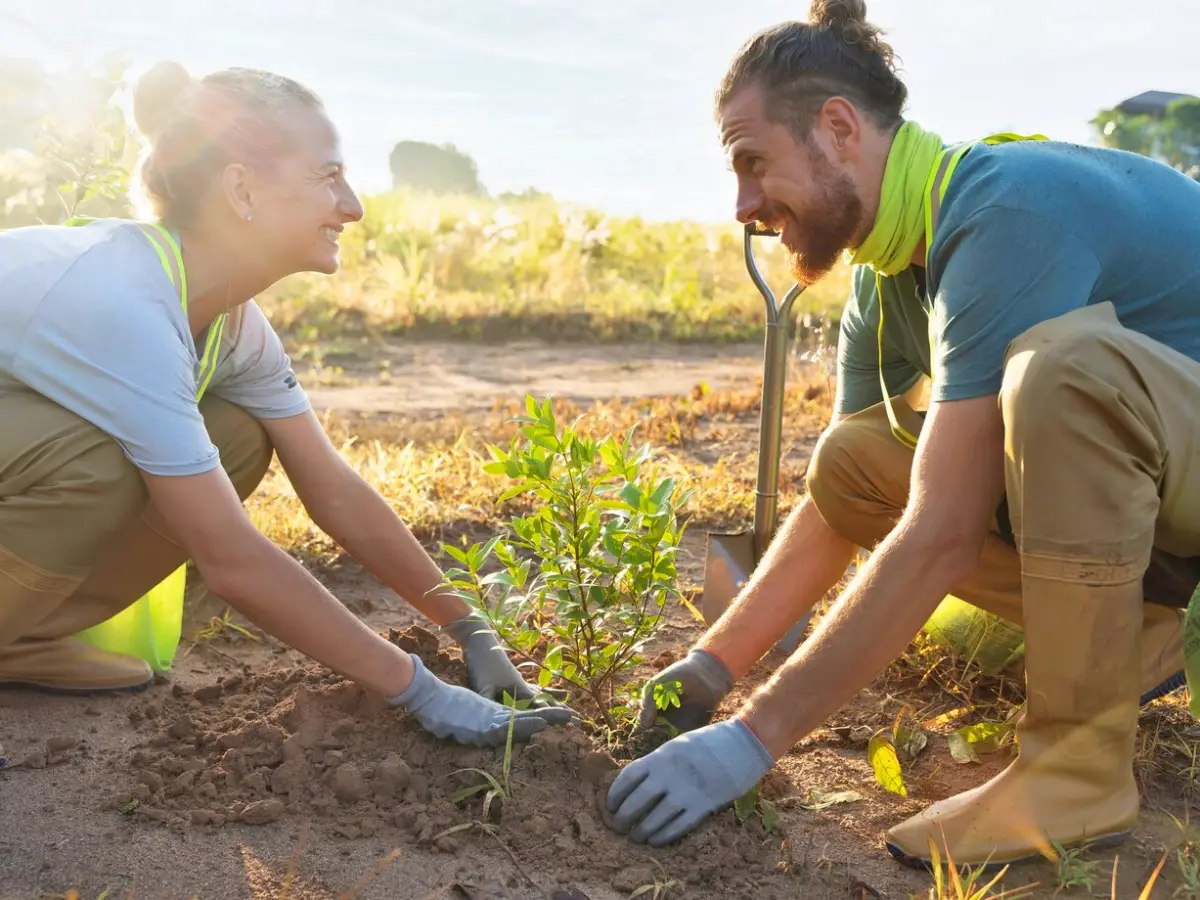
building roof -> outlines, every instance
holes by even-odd
[[[1145,114],[1155,116],[1160,116],[1164,114],[1168,105],[1177,100],[1194,96],[1188,94],[1151,90],[1126,99],[1116,106],[1117,110],[1128,115],[1138,115]]]

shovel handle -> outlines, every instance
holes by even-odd
[[[756,222],[746,223],[744,234],[744,251],[747,268],[753,281],[765,300],[767,309],[757,477],[753,535],[755,562],[762,556],[775,532],[777,521],[779,470],[781,457],[783,400],[785,391],[787,348],[787,327],[793,303],[804,289],[797,283],[792,285],[781,303],[777,303],[775,296],[763,278],[754,259],[751,240],[756,236],[770,236],[777,233]]]
[[[779,233],[757,222],[750,222],[744,226],[744,255],[749,275],[766,302],[768,325],[786,322],[795,299],[804,291],[799,284],[793,284],[786,293],[782,302],[778,302],[775,295],[762,276],[754,257],[752,239],[757,236],[778,236]]]

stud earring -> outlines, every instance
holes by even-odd
[[[245,218],[247,222],[251,221],[253,215],[248,213]]]

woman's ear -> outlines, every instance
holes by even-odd
[[[234,163],[226,166],[222,173],[221,186],[224,198],[236,216],[250,222],[253,218],[254,206],[251,188],[251,174],[247,168],[241,164]]]

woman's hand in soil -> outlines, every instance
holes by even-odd
[[[518,702],[527,701],[530,708],[542,708],[559,705],[555,702],[554,694],[527,683],[504,651],[495,633],[485,619],[474,612],[443,626],[443,630],[451,636],[461,649],[468,672],[468,683],[472,690],[489,700],[502,700],[505,691]]]
[[[669,666],[647,683],[643,691],[643,702],[639,726],[643,731],[652,728],[659,714],[681,732],[691,731],[708,723],[712,715],[733,686],[733,676],[721,660],[704,650],[694,649],[685,658]],[[660,711],[655,698],[655,687],[661,684],[668,693],[675,690],[680,706],[669,705]]]
[[[493,747],[506,744],[511,717],[513,742],[525,741],[548,726],[570,724],[576,716],[570,709],[555,707],[543,709],[514,711],[508,707],[483,697],[471,690],[443,682],[426,669],[419,657],[410,654],[415,670],[412,682],[404,692],[389,699],[389,703],[404,709],[414,716],[427,731],[440,738],[449,737],[460,743],[483,747]]]
[[[614,815],[612,828],[619,833],[628,834],[635,842],[663,846],[685,836],[714,812],[732,803],[755,786],[774,764],[774,759],[760,741],[740,719],[733,718],[707,726],[672,739],[653,752],[628,765],[613,782],[606,799],[606,808]]]

